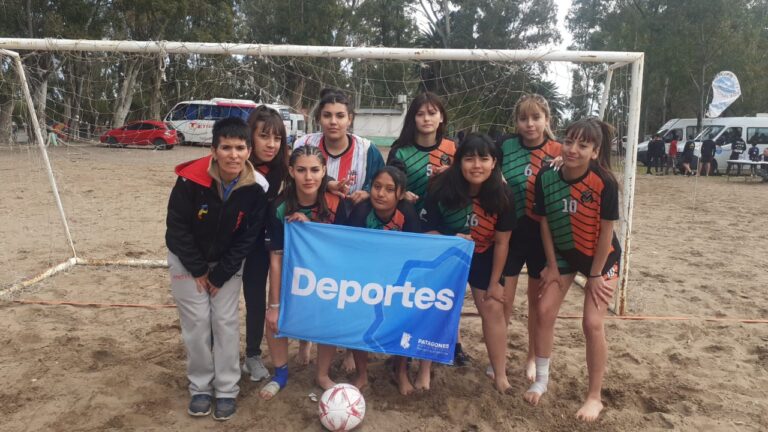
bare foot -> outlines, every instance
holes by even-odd
[[[577,419],[587,422],[594,422],[598,418],[600,413],[604,407],[602,403],[599,399],[594,399],[588,398],[577,412],[576,415]]]
[[[535,359],[533,358],[528,358],[526,362],[526,375],[527,379],[531,382],[534,382],[536,378],[536,368]]]
[[[345,372],[348,373],[354,372],[356,369],[353,354],[354,353],[350,350],[346,350],[344,356],[342,367]]]
[[[426,391],[430,390],[430,384],[431,378],[429,372],[423,373],[421,369],[420,369],[414,384],[415,385],[415,389],[419,390]]]
[[[330,377],[326,375],[327,376],[320,376],[316,377],[316,383],[324,390],[326,390],[336,385],[334,381],[330,379]]]
[[[358,388],[358,390],[362,391],[366,386],[367,388],[368,382],[367,373],[365,374],[358,374],[351,382],[351,384]]]
[[[401,395],[406,396],[410,395],[415,389],[406,371],[405,373],[400,373],[396,374],[395,379],[397,383],[399,392]]]
[[[502,394],[509,394],[511,387],[506,377],[502,377],[501,379],[495,381],[494,387]]]
[[[311,360],[311,351],[312,343],[307,341],[300,341],[299,348],[297,356],[297,362],[301,365],[305,365],[305,366],[309,364]]]

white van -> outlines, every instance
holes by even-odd
[[[212,128],[216,120],[228,117],[239,117],[246,121],[251,111],[263,103],[257,103],[251,100],[220,98],[214,98],[210,100],[194,100],[180,102],[166,115],[164,121],[176,129],[180,144],[210,144],[212,139]],[[287,130],[291,129],[290,111],[288,105],[262,104],[279,111]]]
[[[287,129],[289,137],[289,142],[293,142],[306,134],[306,123],[304,115],[300,114],[290,113],[290,127]]]
[[[695,139],[696,146],[694,153],[697,157],[700,156],[700,150],[702,142],[707,139],[711,139],[720,144],[715,155],[715,165],[713,169],[719,168],[720,172],[724,172],[731,153],[731,143],[737,136],[742,138],[747,144],[748,150],[755,142],[761,153],[768,145],[768,113],[760,113],[753,117],[728,117],[709,119],[709,123]],[[747,151],[740,156],[744,160],[748,159]]]
[[[668,152],[669,144],[672,140],[678,140],[678,152],[682,151],[684,142],[690,137],[696,137],[699,132],[696,118],[686,118],[682,119],[671,119],[659,128],[656,134],[660,135],[667,145],[666,149]],[[649,141],[644,141],[638,144],[637,149],[638,156],[637,160],[646,165],[647,157],[647,149]],[[702,119],[702,127],[705,127],[711,123],[712,119],[705,119]]]

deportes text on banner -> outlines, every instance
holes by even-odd
[[[281,296],[281,307],[278,325],[281,336],[356,349],[425,359],[451,364],[453,353],[473,248],[473,243],[457,237],[371,230],[324,224],[294,222],[286,224]]]

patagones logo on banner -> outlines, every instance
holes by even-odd
[[[337,309],[344,309],[348,303],[354,303],[362,300],[365,304],[391,306],[399,297],[399,304],[406,308],[428,309],[434,307],[443,311],[449,311],[453,306],[453,290],[445,288],[437,292],[427,286],[417,289],[408,280],[401,286],[396,286],[391,284],[383,285],[371,282],[364,285],[357,281],[351,280],[343,280],[337,281],[328,277],[322,278],[318,281],[314,272],[308,269],[300,267],[294,267],[291,285],[291,293],[300,296],[309,296],[314,294],[322,300],[331,301],[336,300]]]
[[[459,237],[364,229],[324,224],[294,222],[285,224],[285,247],[283,259],[278,337],[289,337],[360,350],[413,357],[451,364],[474,244]]]

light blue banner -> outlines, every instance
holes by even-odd
[[[324,224],[295,222],[286,223],[278,336],[282,336],[349,348],[426,359],[451,365],[474,243],[457,237],[374,230]]]

